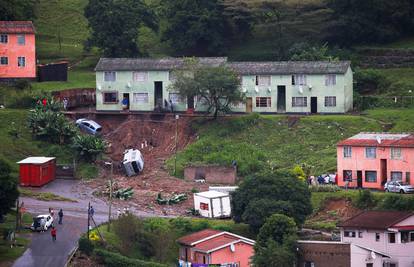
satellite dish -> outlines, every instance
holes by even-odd
[[[234,244],[231,244],[230,246],[230,250],[233,252],[235,252],[235,248]]]
[[[273,90],[269,87],[268,90],[269,93]]]
[[[298,87],[298,92],[301,94],[303,94],[303,87],[301,86]]]
[[[376,259],[376,255],[374,251],[371,251],[371,257],[372,259]]]
[[[100,85],[98,85],[97,88],[100,92],[102,90],[102,86]]]
[[[376,141],[377,139],[378,144],[381,144],[382,140],[381,140],[380,136],[376,136]]]
[[[314,87],[310,84],[308,85],[309,89],[310,90]]]
[[[247,92],[247,88],[243,87],[242,90],[243,93],[246,93]]]
[[[128,89],[129,88],[131,88],[131,83],[129,81],[127,84]]]
[[[255,92],[258,93],[259,91],[259,87],[257,86],[255,86]]]

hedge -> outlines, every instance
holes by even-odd
[[[136,259],[129,258],[117,253],[111,252],[101,249],[95,249],[94,252],[104,263],[106,267],[168,267],[168,265],[153,262]]]

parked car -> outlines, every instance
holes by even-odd
[[[46,215],[39,215],[33,218],[33,222],[30,228],[34,231],[47,231],[53,224],[54,218],[49,214]]]
[[[414,193],[414,186],[411,185],[407,183],[399,181],[391,181],[386,183],[385,182],[384,188],[386,192],[407,193]]]
[[[92,120],[86,119],[87,118],[82,118],[77,120],[76,120],[75,124],[82,130],[87,133],[94,135],[98,135],[101,134],[102,128],[99,124]]]

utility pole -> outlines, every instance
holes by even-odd
[[[109,185],[109,199],[108,216],[108,229],[107,227],[108,232],[110,232],[111,216],[112,201],[113,189],[113,162],[105,162],[105,165],[110,165],[111,170],[110,174]]]
[[[19,230],[19,226],[20,222],[19,223],[20,216],[19,212],[20,213],[19,207],[20,208],[19,204],[19,200],[17,198],[16,203],[16,231]]]
[[[176,175],[177,155],[177,151],[178,135],[178,122],[179,116],[177,113],[175,116],[176,125],[175,130],[175,151],[174,168],[174,175]]]
[[[88,206],[88,218],[87,233],[87,237],[89,241],[90,222],[90,212],[91,206],[89,201]]]

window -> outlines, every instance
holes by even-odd
[[[402,181],[402,172],[394,171],[392,171],[391,174],[391,181]]]
[[[362,238],[363,237],[363,233],[364,232],[360,231],[358,233],[358,238]]]
[[[133,72],[133,81],[140,82],[144,82],[148,80],[148,72]]]
[[[378,242],[380,241],[380,233],[375,233],[375,241]]]
[[[343,181],[352,181],[352,170],[344,170],[343,173]]]
[[[133,102],[139,104],[145,104],[149,102],[148,93],[133,93]]]
[[[366,263],[366,267],[373,267],[373,263]]]
[[[315,267],[315,266],[314,262],[309,261],[305,261],[304,266],[305,267]]]
[[[401,242],[404,243],[410,242],[409,239],[409,232],[401,232]]]
[[[413,242],[414,242],[414,232],[410,232],[410,241]]]
[[[377,172],[375,171],[366,171],[365,174],[365,182],[377,182]]]
[[[292,85],[304,85],[308,84],[306,82],[306,75],[302,74],[298,74],[296,75],[292,75]]]
[[[391,243],[395,243],[396,239],[395,241],[396,237],[396,234],[394,233],[388,233],[388,242]]]
[[[270,86],[271,84],[271,76],[267,75],[259,75],[261,76],[256,76],[256,85],[261,86]]]
[[[4,43],[4,44],[8,43],[8,35],[4,34],[1,34],[0,37],[0,43]]]
[[[116,92],[106,92],[104,93],[103,94],[104,97],[103,102],[105,104],[109,104],[118,103],[118,93]]]
[[[256,107],[271,107],[271,97],[256,97]]]
[[[351,158],[352,154],[352,147],[350,146],[344,146],[343,149],[343,157],[346,158]]]
[[[366,147],[365,152],[366,158],[370,158],[375,159],[376,157],[376,147]]]
[[[176,93],[169,93],[169,98],[173,104],[177,104],[182,102],[182,98],[180,94]]]
[[[25,57],[18,57],[18,67],[25,67]]]
[[[104,81],[111,82],[117,81],[116,80],[116,72],[110,71],[106,71],[108,72],[104,72]]]
[[[208,203],[204,203],[200,202],[200,210],[209,210],[209,204]]]
[[[325,76],[325,85],[327,86],[331,86],[336,85],[336,75],[334,74],[329,74]]]
[[[325,99],[325,107],[336,107],[336,96],[326,96]]]
[[[347,237],[352,237],[352,238],[356,237],[356,232],[354,231],[344,231],[344,236]]]
[[[402,159],[402,157],[401,148],[397,148],[393,147],[391,149],[391,159]]]
[[[307,97],[292,97],[292,107],[307,107]]]
[[[410,184],[410,172],[406,172],[406,183]]]
[[[0,65],[8,65],[8,57],[1,57],[0,60]]]
[[[17,35],[17,41],[18,45],[25,45],[25,35]]]

